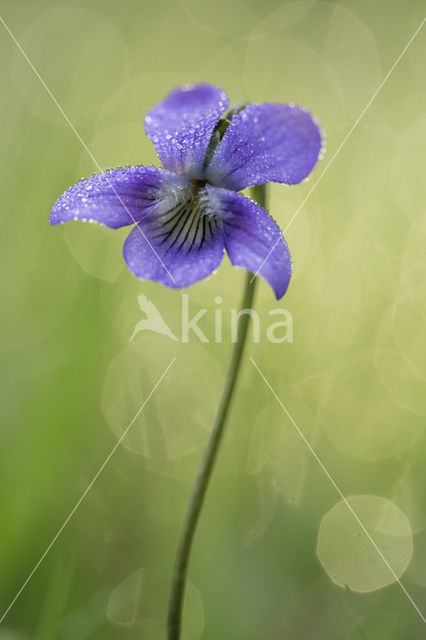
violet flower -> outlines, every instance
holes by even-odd
[[[207,277],[221,264],[225,248],[233,265],[257,272],[269,283],[279,300],[286,292],[291,276],[291,260],[288,248],[278,226],[265,209],[238,192],[246,188],[269,182],[296,184],[305,179],[315,166],[322,149],[321,130],[313,117],[306,109],[290,104],[261,103],[247,106],[233,115],[231,121],[221,119],[228,106],[227,96],[221,89],[207,84],[183,85],[171,91],[165,99],[149,111],[145,119],[145,131],[152,141],[164,168],[137,166],[124,167],[96,174],[68,189],[56,202],[50,214],[50,221],[53,225],[73,220],[94,222],[113,228],[135,224],[124,244],[124,258],[128,267],[138,278],[149,279],[174,288],[183,288]]]

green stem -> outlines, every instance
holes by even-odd
[[[226,377],[217,413],[207,445],[194,483],[184,519],[177,551],[170,595],[168,618],[168,640],[180,640],[183,604],[184,599],[188,566],[191,549],[197,525],[211,476],[220,446],[241,364],[250,321],[250,313],[244,313],[239,316],[240,320],[237,340],[235,344]],[[241,310],[248,310],[252,308],[257,279],[249,271],[246,277],[242,301]],[[265,206],[266,200],[266,185],[260,185],[252,189],[252,196],[261,206]]]

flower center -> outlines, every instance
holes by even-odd
[[[169,202],[173,202],[172,207],[167,207],[166,211],[156,216],[157,238],[159,245],[167,244],[168,248],[187,252],[198,251],[204,242],[209,240],[221,222],[216,216],[206,189],[206,182],[202,180],[194,180],[174,198],[169,198]]]

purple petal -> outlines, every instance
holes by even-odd
[[[310,113],[301,107],[285,104],[263,103],[249,106],[234,116],[206,171],[206,178],[212,184],[238,191],[250,186],[270,182],[293,184],[299,183],[309,175],[319,158],[322,148],[322,135],[318,124]]]
[[[150,213],[157,209],[171,193],[187,188],[187,181],[182,177],[155,167],[136,166],[117,169],[94,175],[69,188],[55,203],[50,214],[50,223],[54,225],[72,220],[79,220],[99,223],[111,228],[117,228],[137,222]]]
[[[273,289],[278,300],[285,294],[290,281],[292,269],[291,258],[287,245],[277,224],[263,208],[248,198],[232,191],[215,187],[207,187],[211,205],[224,222],[225,242],[225,247],[233,265],[245,268],[263,277]]]
[[[218,120],[227,107],[228,101],[226,94],[218,88],[207,84],[198,84],[194,85],[184,85],[171,91],[164,100],[150,110],[145,119],[145,131],[152,141],[163,166],[171,171],[185,175],[191,179],[203,179],[203,166],[207,148],[214,128]]]
[[[139,278],[152,280],[173,288],[183,288],[207,277],[220,265],[224,252],[224,242],[221,224],[210,218],[204,213],[202,202],[189,196],[188,200],[178,204],[173,211],[168,211],[164,214],[150,216],[141,221],[131,232],[125,242],[123,251],[125,260],[130,270]]]

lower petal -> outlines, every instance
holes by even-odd
[[[212,207],[223,220],[225,239],[225,247],[233,265],[245,268],[264,278],[273,289],[277,299],[281,298],[287,290],[291,278],[292,266],[289,250],[279,227],[266,210],[248,198],[237,193],[225,189],[214,187],[207,187]]]
[[[209,276],[221,263],[224,252],[223,230],[221,225],[202,211],[202,205],[185,202],[177,205],[174,211],[161,215],[153,215],[141,221],[131,232],[125,241],[123,252],[125,261],[128,267],[136,277],[151,280],[173,288],[184,288]]]
[[[182,177],[161,169],[154,167],[133,166],[111,170],[95,175],[72,186],[57,200],[52,209],[49,220],[52,225],[67,222],[73,220],[78,220],[98,223],[114,229],[135,223],[159,208],[167,206],[171,199],[172,205],[181,192],[187,188],[188,182]]]

